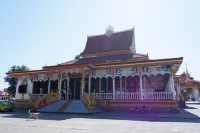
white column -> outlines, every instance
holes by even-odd
[[[170,80],[170,89],[173,94],[173,98],[175,101],[176,97],[176,93],[174,83],[173,73],[171,73]]]
[[[112,82],[113,80],[112,84],[113,82],[113,100],[115,100],[115,77],[112,77]]]
[[[194,97],[195,101],[199,101],[199,90],[197,85],[195,85],[192,89],[192,96]]]
[[[31,93],[32,95],[33,85],[33,84],[31,80],[29,78],[28,81],[27,80],[28,83],[27,90],[29,97]]]
[[[142,75],[142,69],[140,69],[139,77],[140,81],[140,88],[141,100],[143,100],[143,88],[142,77],[143,73]]]
[[[61,75],[58,82],[58,92],[59,90],[58,94],[59,92],[59,96],[61,99],[61,93],[62,81],[62,75]]]
[[[67,80],[67,93],[66,91],[67,95],[67,101],[69,98],[69,89],[70,85],[69,87],[70,79],[68,75]]]
[[[90,97],[91,94],[91,78],[89,74],[88,81],[88,93]]]
[[[51,80],[49,78],[48,87],[48,94],[50,94],[51,84]]]
[[[178,98],[177,96],[178,99],[176,100],[180,101],[181,91],[180,81],[178,79],[177,86],[177,92]],[[168,92],[168,89],[167,90]]]
[[[85,82],[85,73],[83,69],[82,71],[82,75],[81,88],[81,96],[85,95],[84,94]]]

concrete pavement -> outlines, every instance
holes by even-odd
[[[180,113],[153,113],[135,114],[131,113],[127,114],[108,113],[90,114],[87,115],[85,114],[41,114],[39,119],[37,120],[28,119],[27,114],[22,112],[4,113],[0,113],[0,133],[28,133],[26,132],[33,133],[37,132],[46,133],[105,133],[113,133],[111,132],[120,133],[140,133],[138,132],[145,133],[174,133],[178,132],[185,133],[200,133],[200,104],[189,104],[189,108],[186,109]]]

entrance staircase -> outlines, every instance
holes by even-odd
[[[50,93],[50,94],[42,96],[36,97],[38,96],[34,97],[36,96],[33,97],[32,95],[32,106],[31,104],[32,108],[39,109],[47,106],[48,105],[49,105],[58,101],[59,99],[59,95],[56,93]]]
[[[69,105],[64,109],[64,112],[69,113],[89,113],[87,108],[82,101],[83,100],[75,100],[71,101]]]
[[[56,102],[49,105],[38,110],[40,112],[48,112],[46,113],[55,112],[71,113],[93,113],[102,112],[102,110],[96,107],[95,108],[94,106],[92,111],[88,109],[88,108],[83,101],[84,100],[74,100],[70,101],[60,100]]]

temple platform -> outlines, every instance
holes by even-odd
[[[152,100],[143,100],[139,101],[135,100],[97,100],[97,106],[107,111],[112,111],[129,112],[178,112],[179,110],[179,108],[177,102],[174,100],[162,100],[158,101]]]
[[[111,112],[115,111],[126,112],[136,112],[140,113],[144,111],[147,112],[168,112],[175,111],[175,112],[179,111],[178,105],[177,105],[176,101],[169,100],[161,101],[152,101],[148,100],[140,101],[134,101],[128,100],[124,101],[120,100],[97,100],[96,102],[96,106],[93,107],[92,111],[88,109],[88,108],[84,103],[82,100],[76,100],[68,101],[60,100],[58,101],[53,103],[49,105],[38,110],[39,112],[52,113],[84,113],[82,114],[98,113],[106,111]]]

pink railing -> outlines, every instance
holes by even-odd
[[[116,93],[115,98],[116,99],[120,99],[121,100],[125,99],[126,101],[126,99],[139,100],[141,98],[141,94],[138,92],[132,93],[123,92],[119,93]]]
[[[97,93],[95,94],[94,94],[97,100],[98,99],[105,99],[106,100],[113,99],[113,94],[111,93]]]
[[[143,93],[143,99],[154,100],[168,100],[173,99],[173,93],[171,92],[149,92],[147,93]]]
[[[148,100],[169,100],[173,99],[173,93],[171,92],[146,92],[141,94],[140,92],[123,92],[119,93],[119,92],[115,94],[115,98],[117,100],[143,100],[141,99]],[[113,93],[97,93],[92,95],[96,97],[96,99],[102,100],[103,99],[107,100],[112,99],[114,99],[113,97]]]

